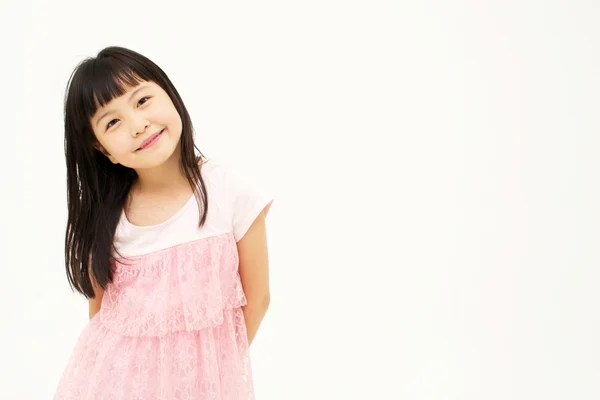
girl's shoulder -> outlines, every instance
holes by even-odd
[[[227,163],[220,159],[212,157],[203,160],[200,165],[201,174],[205,184],[214,190],[219,189],[224,190],[226,187],[230,172],[230,168]]]
[[[229,195],[233,195],[234,197],[242,192],[265,191],[263,181],[246,170],[229,161],[219,158],[211,157],[202,162],[201,169],[203,178],[214,187],[218,187],[225,190]],[[251,166],[248,170],[252,170]]]
[[[211,177],[214,175],[223,175],[227,172],[228,166],[226,162],[219,158],[213,157],[205,158],[200,161],[199,164],[202,175],[210,175]]]
[[[213,186],[217,186],[226,189],[233,189],[244,182],[252,181],[249,176],[238,168],[234,167],[232,163],[221,158],[211,157],[202,161],[200,168],[203,179]]]
[[[223,197],[222,198],[228,221],[232,221],[233,225],[232,227],[236,243],[242,238],[256,218],[263,210],[267,211],[274,200],[274,196],[271,188],[266,182],[264,177],[260,177],[258,172],[251,172],[256,171],[252,165],[245,168],[241,166],[235,165],[221,159],[213,159],[207,162],[206,167],[212,160],[212,170],[215,181],[222,190]]]

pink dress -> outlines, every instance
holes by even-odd
[[[106,289],[100,310],[86,326],[80,336],[60,381],[54,400],[149,400],[254,399],[252,375],[245,322],[241,307],[246,304],[238,269],[239,263],[236,242],[241,239],[256,217],[273,200],[217,162],[209,159],[201,169],[207,188],[209,204],[207,222],[202,228],[198,228],[199,212],[194,196],[173,216],[162,224],[144,227],[131,225],[123,213],[115,237],[115,244],[122,257],[116,259],[114,281]]]

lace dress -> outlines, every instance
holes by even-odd
[[[202,174],[207,186],[209,203],[207,223],[198,229],[199,211],[194,197],[177,213],[163,224],[146,227],[132,225],[123,214],[115,235],[115,244],[123,258],[116,258],[114,280],[105,290],[100,311],[91,319],[80,335],[60,381],[54,400],[147,400],[254,399],[253,383],[245,322],[241,307],[246,304],[238,269],[239,261],[236,243],[241,239],[260,211],[272,203],[272,199],[237,177],[220,163],[210,160],[203,165]]]

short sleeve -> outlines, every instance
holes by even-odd
[[[227,168],[227,190],[229,202],[231,206],[231,213],[234,237],[236,242],[240,241],[257,217],[266,207],[270,207],[274,200],[271,193],[264,188],[264,186],[257,183],[257,179],[254,179],[239,171],[231,168]]]

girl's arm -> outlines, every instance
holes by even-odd
[[[248,344],[251,344],[265,315],[270,303],[270,301],[267,242],[266,233],[265,218],[268,211],[268,206],[260,213],[246,233],[237,243],[239,258],[239,268],[240,276],[243,288],[247,301],[247,305],[242,307],[245,320],[248,338]]]
[[[88,298],[89,306],[89,319],[91,320],[94,316],[100,309],[102,300],[104,294],[104,290],[97,286],[94,279],[91,274],[91,267],[89,270],[90,278],[94,290],[95,298]]]

